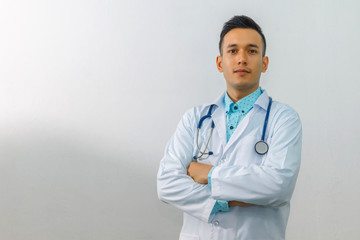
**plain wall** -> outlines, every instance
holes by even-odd
[[[358,1],[311,1],[269,1],[265,0],[247,1],[189,1],[150,1],[72,0],[56,1],[36,0],[32,1],[2,0],[0,7],[0,239],[13,240],[152,239],[177,239],[182,223],[181,211],[159,201],[156,192],[156,173],[166,145],[183,113],[191,107],[214,99],[225,90],[225,81],[216,68],[215,59],[218,53],[218,39],[223,23],[234,15],[247,14],[261,25],[268,41],[269,70],[262,77],[261,84],[275,100],[286,102],[299,112],[303,125],[303,153],[301,169],[293,199],[287,234],[288,240],[360,239],[359,220],[360,183],[358,149],[360,130],[359,90],[360,20]]]

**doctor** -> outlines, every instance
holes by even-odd
[[[157,187],[159,199],[176,207],[184,212],[180,240],[210,239],[225,240],[278,240],[285,239],[285,232],[289,214],[290,202],[300,167],[302,130],[299,116],[290,106],[271,100],[266,91],[259,87],[260,74],[267,71],[269,59],[265,56],[266,41],[261,29],[252,19],[246,16],[236,16],[225,23],[221,33],[219,46],[220,54],[216,59],[217,69],[223,73],[226,83],[226,92],[213,102],[192,108],[185,113],[166,148],[164,157],[161,161],[157,177]],[[255,147],[260,140],[263,145]]]

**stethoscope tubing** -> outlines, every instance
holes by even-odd
[[[269,102],[266,114],[264,125],[261,139],[263,142],[265,138],[266,129],[267,129],[269,115],[271,108],[272,103],[272,99],[273,98],[269,97]]]
[[[212,110],[215,105],[216,104],[212,104],[209,109],[207,114],[204,116],[200,118],[197,128],[196,145],[199,152],[199,156],[193,156],[194,160],[200,159],[201,158],[205,155],[209,156],[214,154],[213,153],[212,151],[206,152],[207,149],[209,145],[215,125],[213,120],[212,119],[211,127],[210,136],[209,134],[208,140],[203,151],[200,148],[198,144],[198,140],[199,134],[202,124],[207,118],[211,118],[211,116]],[[267,153],[269,149],[268,145],[265,141],[265,135],[268,123],[269,116],[272,104],[272,99],[273,98],[269,97],[269,101],[266,113],[263,129],[261,140],[257,142],[254,146],[255,152],[259,154],[259,155],[263,155]]]
[[[196,145],[198,150],[200,154],[199,156],[194,156],[193,158],[196,160],[203,157],[204,155],[208,155],[209,156],[213,154],[213,152],[209,151],[207,154],[206,151],[210,142],[215,125],[213,119],[211,125],[211,129],[210,134],[208,140],[204,149],[202,152],[198,144],[198,140],[200,129],[204,120],[208,118],[212,119],[211,118],[211,116],[212,110],[215,105],[216,104],[212,104],[209,109],[207,114],[204,116],[200,118],[197,128]]]

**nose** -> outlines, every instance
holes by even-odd
[[[239,51],[238,53],[237,60],[237,64],[240,65],[247,65],[247,56],[245,52],[243,51]]]

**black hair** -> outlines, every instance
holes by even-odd
[[[220,35],[219,48],[220,53],[222,56],[222,45],[224,37],[229,31],[235,28],[244,28],[253,29],[258,32],[261,36],[263,45],[263,53],[262,51],[263,56],[265,56],[266,48],[266,40],[264,35],[262,32],[261,28],[254,20],[247,16],[243,15],[239,16],[235,16],[225,23],[223,27]]]

